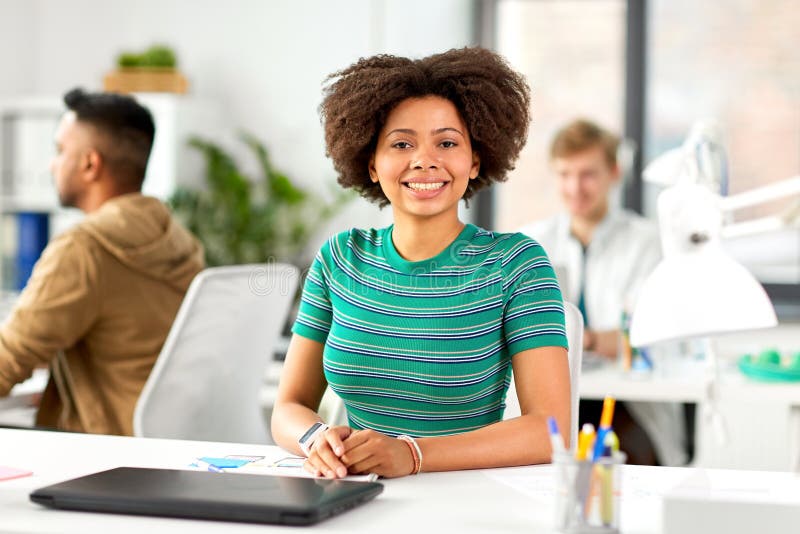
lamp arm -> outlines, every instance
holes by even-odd
[[[728,212],[766,202],[794,195],[800,195],[800,175],[786,179],[741,193],[722,198],[720,200],[720,209],[724,212]]]
[[[800,227],[800,210],[794,210],[781,216],[773,216],[763,217],[743,222],[723,225],[720,236],[724,239],[730,239],[765,233],[776,232],[795,226]],[[796,223],[793,219],[797,218]]]

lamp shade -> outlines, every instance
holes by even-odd
[[[742,266],[725,253],[717,243],[710,243],[697,249],[669,255],[658,265],[642,286],[631,318],[630,339],[633,346],[644,346],[663,341],[705,336],[723,333],[771,327],[777,325],[777,318],[769,298],[760,283]]]

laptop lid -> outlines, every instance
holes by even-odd
[[[375,482],[358,482],[337,480],[196,471],[121,467],[69,480],[35,490],[29,495],[32,501],[49,507],[61,509],[232,521],[300,525],[312,524],[370,500],[383,491],[383,485]]]

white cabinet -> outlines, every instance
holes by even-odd
[[[200,100],[187,96],[164,93],[140,93],[134,95],[140,103],[151,111],[156,125],[156,134],[143,187],[143,193],[166,200],[178,186],[200,187],[204,182],[204,160],[198,151],[189,147],[187,141],[193,134],[211,138],[223,131],[223,121],[219,107],[213,102]]]
[[[4,213],[22,211],[52,211],[58,207],[57,197],[49,169],[49,163],[54,153],[54,133],[63,109],[60,100],[48,98],[24,98],[0,101],[0,168],[2,175],[0,182],[0,208]]]

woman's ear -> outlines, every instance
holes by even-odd
[[[478,177],[480,170],[480,156],[476,151],[472,151],[472,158],[473,162],[472,166],[470,170],[469,178],[474,179]]]
[[[373,183],[378,183],[379,181],[378,175],[375,166],[375,158],[373,154],[370,158],[368,165],[368,170],[370,178]]]

